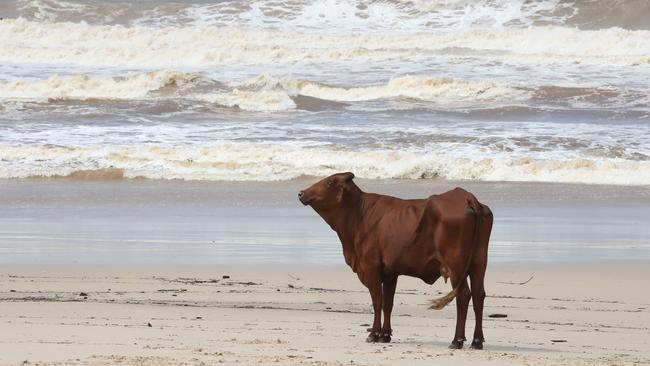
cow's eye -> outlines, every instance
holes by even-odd
[[[330,188],[334,186],[334,182],[332,181],[328,181],[327,183],[327,187]]]

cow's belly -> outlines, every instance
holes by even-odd
[[[411,248],[402,246],[400,247],[394,247],[383,254],[383,264],[384,272],[388,275],[405,275],[419,278],[430,284],[436,281],[440,276],[440,263],[433,253],[425,248]]]

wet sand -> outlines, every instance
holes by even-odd
[[[644,290],[650,269],[643,265],[545,266],[491,267],[488,273],[485,327],[486,342],[484,351],[446,349],[454,331],[455,306],[451,305],[440,311],[427,310],[426,301],[449,287],[441,282],[429,286],[418,280],[400,277],[393,320],[394,334],[392,344],[367,344],[365,330],[371,320],[370,297],[352,272],[341,269],[273,268],[116,268],[5,267],[0,272],[0,364],[77,365],[236,365],[428,365],[432,363],[470,365],[640,365],[650,364],[650,299]],[[473,316],[470,311],[467,328],[468,335],[473,331]],[[490,314],[505,314],[507,318],[489,318]]]

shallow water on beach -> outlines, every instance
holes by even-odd
[[[0,265],[13,266],[27,265],[180,266],[345,266],[340,243],[336,235],[312,209],[299,204],[296,193],[311,183],[310,179],[282,182],[192,182],[135,180],[105,181],[43,180],[0,180]],[[564,263],[587,263],[639,261],[650,261],[650,217],[648,210],[650,191],[645,187],[588,186],[578,185],[503,183],[371,181],[359,180],[359,185],[367,191],[385,193],[407,198],[415,198],[445,191],[459,184],[470,190],[491,207],[496,217],[489,252],[490,263],[500,266]]]
[[[271,181],[350,170],[365,178],[434,178],[501,181],[538,181],[637,185],[650,184],[650,5],[645,1],[524,1],[383,1],[365,0],[199,1],[13,0],[0,3],[0,173],[0,178],[65,176],[79,172],[110,170],[125,178],[246,181]]]

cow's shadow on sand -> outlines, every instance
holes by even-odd
[[[485,342],[483,350],[474,350],[469,348],[469,344],[466,344],[462,350],[452,350],[448,348],[450,342],[423,340],[425,341],[412,339],[404,340],[400,340],[397,338],[393,338],[393,340],[390,344],[394,346],[405,345],[420,345],[423,349],[427,347],[434,351],[440,351],[444,350],[453,351],[461,351],[481,353],[482,352],[506,352],[510,353],[533,352],[542,352],[557,353],[562,351],[555,348],[548,348],[541,345],[537,347],[508,346],[504,345],[490,345]],[[376,343],[379,345],[386,345],[381,343]]]

